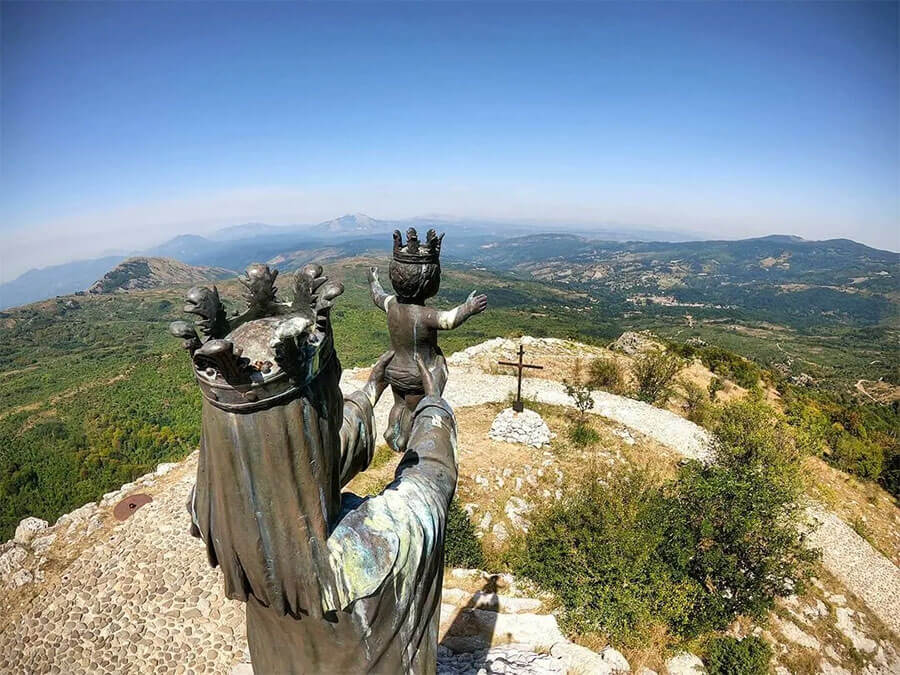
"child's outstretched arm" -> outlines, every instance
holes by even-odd
[[[387,293],[383,288],[377,276],[377,267],[372,266],[370,269],[369,279],[370,283],[370,292],[374,304],[381,309],[386,312],[388,303],[394,296]]]
[[[451,310],[436,312],[436,328],[446,330],[454,329],[463,323],[469,318],[484,311],[487,306],[487,296],[483,294],[476,296],[476,291],[473,291],[464,303]]]

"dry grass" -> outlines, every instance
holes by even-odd
[[[667,627],[663,624],[657,624],[643,631],[648,640],[638,648],[623,648],[623,654],[631,666],[633,672],[640,672],[642,668],[647,668],[660,673],[665,672],[665,662],[678,639],[669,634]]]
[[[368,469],[358,474],[346,485],[344,489],[362,496],[378,494],[392,481],[401,456],[399,453],[394,453],[379,436],[378,439],[379,443],[376,448],[372,461]]]

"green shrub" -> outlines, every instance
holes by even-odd
[[[900,451],[895,447],[886,453],[885,466],[880,481],[886,490],[896,498],[900,499]]]
[[[831,431],[831,422],[820,407],[811,402],[797,399],[789,399],[785,409],[785,413],[788,421],[792,426],[797,447],[805,453],[817,456],[822,456],[828,453],[828,438]]]
[[[588,475],[578,489],[540,511],[519,548],[511,557],[514,573],[528,578],[559,597],[566,609],[561,619],[566,630],[582,633],[601,630],[617,643],[637,644],[646,630],[658,622],[679,625],[688,621],[695,597],[699,591],[695,582],[682,578],[660,556],[666,537],[660,513],[664,503],[661,492],[641,472],[621,470],[607,482],[595,474]]]
[[[583,423],[586,412],[593,408],[594,403],[590,388],[587,386],[578,382],[572,382],[564,381],[564,386],[567,394],[573,401],[574,406],[578,411],[578,418],[580,423]]]
[[[675,354],[660,350],[654,349],[639,355],[635,360],[632,368],[637,387],[636,396],[639,400],[654,404],[664,404],[672,394],[672,384],[681,364],[680,360]]]
[[[711,403],[707,392],[704,388],[692,382],[686,381],[680,383],[684,391],[685,399],[684,407],[688,419],[701,426],[708,427],[714,423],[715,415],[715,408]]]
[[[751,389],[756,386],[762,374],[761,369],[754,363],[739,355],[719,347],[709,346],[699,350],[700,357],[703,364],[714,373],[721,376],[727,377],[746,389]]]
[[[755,636],[748,636],[740,640],[733,637],[724,636],[715,638],[709,643],[704,663],[709,675],[766,675],[769,671],[769,663],[773,654],[770,645],[764,640]]]
[[[598,442],[600,437],[597,431],[588,425],[582,422],[578,422],[570,427],[568,433],[569,439],[576,445],[580,447],[585,447]]]
[[[589,383],[593,388],[609,391],[613,393],[620,394],[625,391],[625,370],[618,360],[611,358],[597,358],[592,361],[589,368]]]
[[[763,401],[743,400],[724,406],[715,430],[715,463],[707,464],[693,461],[682,467],[674,484],[670,486],[666,528],[669,534],[669,545],[663,553],[671,564],[702,584],[704,595],[692,618],[693,630],[721,629],[741,613],[760,618],[772,607],[774,598],[792,593],[808,576],[817,554],[804,546],[798,527],[802,514],[799,458],[786,426]]]
[[[895,497],[900,495],[900,445],[898,438],[900,419],[897,406],[871,402],[861,403],[850,396],[788,387],[783,393],[786,417],[792,428],[798,447],[807,453],[822,456],[831,464],[842,470],[867,480],[876,480]]]
[[[848,433],[841,433],[835,443],[831,460],[840,469],[867,479],[876,480],[881,476],[885,464],[884,450],[878,445],[856,437]]]
[[[710,381],[707,388],[710,400],[715,401],[717,393],[722,390],[724,386],[720,378],[713,376]]]
[[[458,500],[454,497],[450,506],[445,537],[445,564],[451,567],[474,568],[483,569],[485,565],[485,559],[481,543],[475,535],[475,529],[466,513],[460,506]]]
[[[694,461],[682,467],[676,479],[659,486],[641,471],[620,469],[607,480],[591,473],[561,501],[536,512],[532,527],[509,558],[514,571],[557,595],[565,607],[562,621],[567,630],[582,633],[599,631],[621,644],[634,645],[649,637],[651,625],[665,624],[669,632],[687,638],[721,628],[743,613],[759,618],[772,606],[775,597],[796,591],[808,575],[816,554],[805,549],[797,528],[801,513],[798,459],[783,424],[763,402],[751,400],[726,406],[717,425],[716,464],[707,465]]]

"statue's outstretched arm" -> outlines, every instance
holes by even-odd
[[[471,317],[484,311],[487,306],[487,296],[483,294],[478,296],[474,290],[469,296],[465,302],[450,310],[442,311],[435,311],[434,316],[430,319],[431,327],[436,329],[449,330],[454,329]]]
[[[370,293],[374,304],[383,311],[387,312],[389,301],[395,297],[387,293],[383,288],[378,278],[377,271],[377,267],[372,266],[369,273],[370,287]]]

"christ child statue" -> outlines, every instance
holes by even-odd
[[[429,371],[446,370],[446,363],[437,341],[437,331],[456,328],[472,316],[484,311],[487,306],[487,297],[472,292],[464,303],[450,310],[442,311],[425,305],[426,300],[438,293],[441,273],[439,258],[443,234],[438,237],[433,229],[428,231],[425,243],[420,243],[416,230],[411,228],[407,232],[407,241],[404,246],[400,231],[393,232],[393,256],[388,271],[395,295],[387,294],[379,281],[376,267],[370,267],[370,289],[373,302],[387,314],[391,345],[394,355],[385,372],[385,379],[392,389],[394,401],[385,438],[391,448],[399,453],[405,451],[412,420],[412,414],[425,393],[416,359],[420,357]]]

